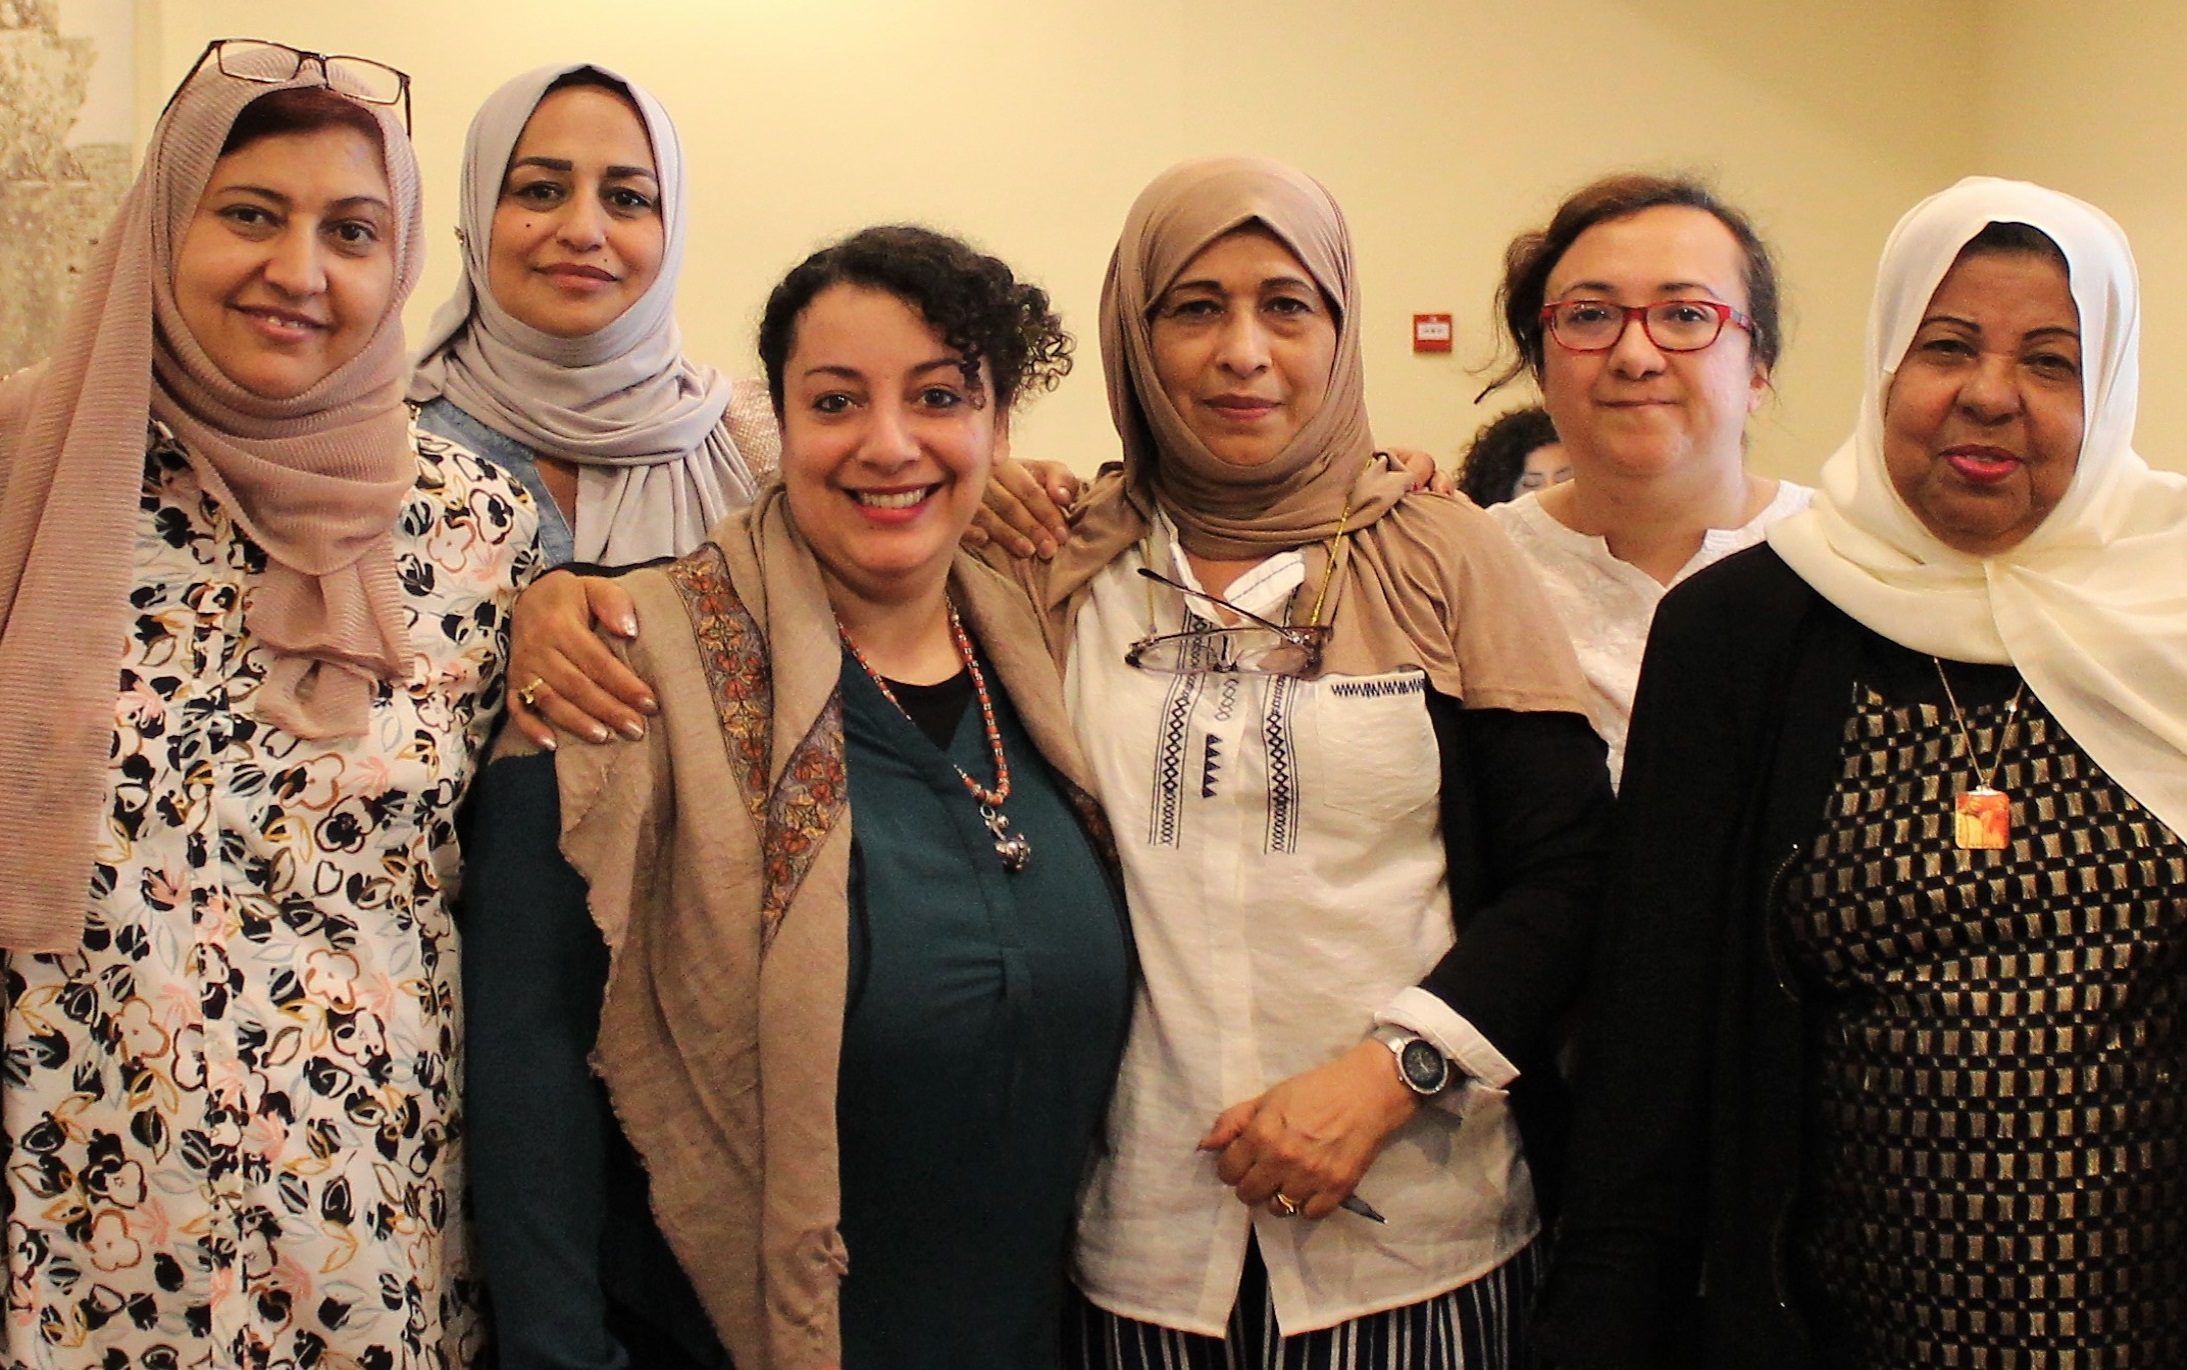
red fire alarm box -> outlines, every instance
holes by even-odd
[[[1413,314],[1413,350],[1417,353],[1447,353],[1451,351],[1453,337],[1452,316],[1447,313]]]

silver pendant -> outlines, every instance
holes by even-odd
[[[1022,871],[1028,865],[1032,852],[1031,844],[1026,838],[1010,831],[1008,818],[992,806],[982,805],[980,809],[981,817],[995,841],[995,850],[1006,872],[1014,874]]]

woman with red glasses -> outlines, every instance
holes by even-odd
[[[1814,506],[1664,599],[1635,710],[1607,900],[1581,1034],[1569,1203],[1544,1304],[1544,1363],[1565,1370],[1864,1370],[2187,1365],[2187,802],[2186,477],[2150,469],[2135,450],[2140,288],[2126,234],[2096,207],[2029,183],[1971,177],[1912,208],[1886,241],[1876,275],[1858,425],[1824,467]]]
[[[1750,474],[1743,465],[1745,420],[1764,398],[1782,339],[1774,259],[1746,217],[1691,180],[1628,173],[1599,180],[1568,196],[1545,228],[1522,233],[1508,248],[1498,304],[1515,358],[1491,389],[1531,373],[1565,448],[1572,480],[1495,507],[1491,513],[1540,574],[1591,685],[1597,727],[1610,742],[1612,776],[1621,771],[1625,727],[1654,610],[1666,590],[1702,568],[1760,540],[1771,524],[1806,507],[1810,489]]]

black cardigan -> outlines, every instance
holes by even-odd
[[[1612,799],[1603,743],[1586,720],[1576,714],[1473,709],[1430,689],[1427,705],[1439,752],[1441,815],[1456,943],[1420,984],[1468,1021],[1521,1073],[1511,1086],[1511,1104],[1545,1222],[1561,1208],[1571,1106],[1558,1056],[1570,1036],[1573,1009],[1584,987],[1598,919]]]
[[[1790,1231],[1800,1190],[1806,1042],[1800,990],[1771,916],[1785,871],[1815,842],[1836,777],[1856,680],[1907,679],[1930,663],[1864,629],[1821,597],[1765,545],[1729,558],[1670,593],[1658,609],[1640,679],[1615,830],[1611,888],[1582,1030],[1568,1208],[1540,1310],[1543,1359],[1566,1370],[1800,1370],[1813,1356],[1788,1269]]]

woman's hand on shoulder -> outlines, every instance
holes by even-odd
[[[1412,479],[1411,491],[1446,495],[1456,493],[1457,487],[1454,475],[1440,468],[1432,455],[1424,450],[1401,447],[1391,447],[1383,453]]]
[[[1005,457],[994,466],[981,509],[965,536],[966,545],[977,547],[993,541],[1014,556],[1052,558],[1068,536],[1069,526],[1063,511],[1078,497],[1084,483],[1063,463]]]
[[[1369,1039],[1330,1063],[1294,1076],[1223,1112],[1198,1147],[1218,1153],[1217,1173],[1247,1205],[1270,1204],[1279,1193],[1298,1207],[1298,1215],[1311,1219],[1327,1217],[1352,1192],[1390,1135],[1416,1114],[1421,1099],[1399,1079],[1389,1048]]]
[[[555,747],[555,727],[600,744],[617,732],[636,741],[645,735],[644,717],[658,711],[652,690],[600,639],[601,632],[632,640],[638,629],[635,607],[627,590],[611,578],[581,576],[559,568],[539,578],[519,598],[512,616],[507,702],[510,719],[525,736],[544,749]]]

